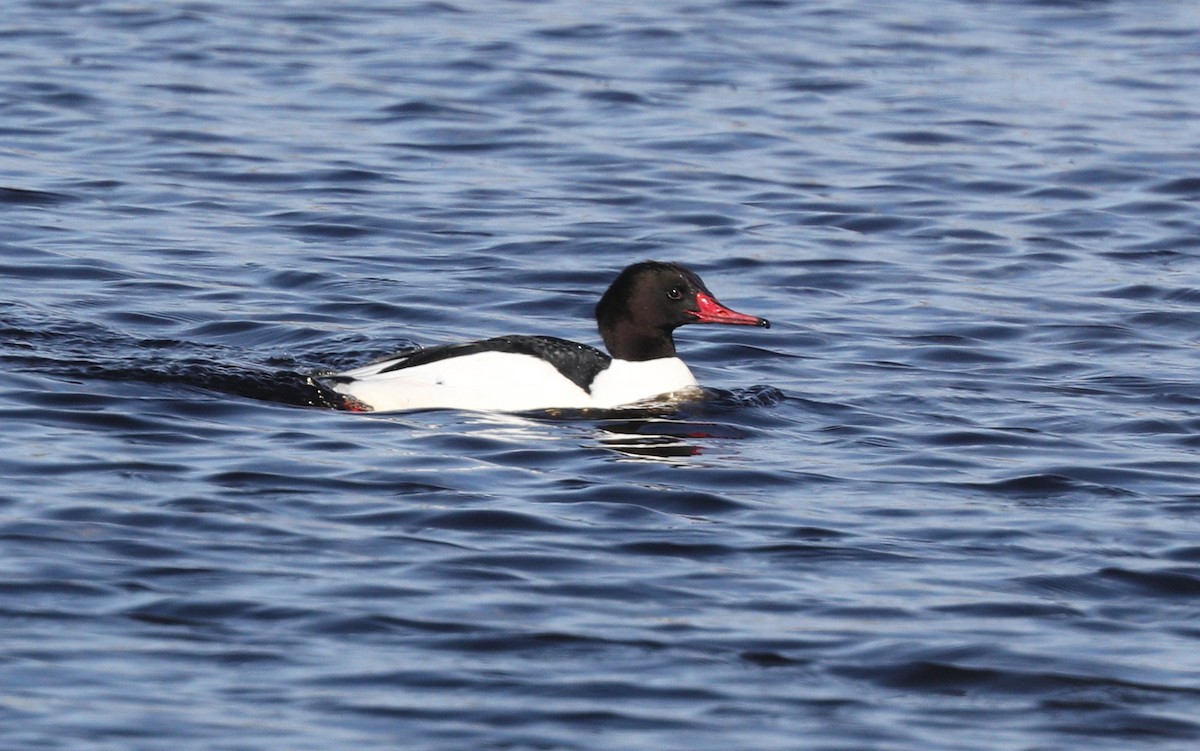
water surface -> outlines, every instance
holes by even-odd
[[[7,749],[816,749],[1192,749],[1200,739],[1200,387],[1197,382],[1200,287],[1200,10],[1189,2],[660,2],[244,3],[18,2],[7,9],[0,64],[0,664],[0,745]],[[677,341],[710,397],[677,410],[604,415],[350,414],[321,406],[304,378],[414,346],[511,333],[543,333],[596,343],[589,310],[617,269],[646,257],[693,266],[727,305],[772,319],[772,330],[684,328]]]

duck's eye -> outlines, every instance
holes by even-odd
[[[668,298],[672,300],[679,300],[683,298],[683,293],[681,289],[677,287],[671,287],[667,293]]]

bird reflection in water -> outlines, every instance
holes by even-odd
[[[725,422],[713,422],[710,416],[751,407],[773,406],[784,398],[782,391],[769,386],[759,386],[734,392],[715,389],[704,389],[704,400],[619,410],[596,422],[599,429],[598,439],[603,446],[634,458],[679,461],[700,455],[711,449],[716,441],[737,440],[748,438],[750,433],[746,428]]]
[[[731,425],[682,419],[672,419],[660,417],[647,417],[638,419],[608,420],[598,423],[599,432],[597,438],[604,447],[633,458],[653,460],[678,460],[698,456],[704,452],[711,439],[738,439],[746,437],[743,431]]]
[[[729,410],[735,411],[749,407],[770,406],[783,399],[782,391],[764,386],[733,392],[706,388],[704,399],[687,402],[667,402],[608,410],[585,409],[575,410],[546,410],[524,413],[479,412],[474,415],[472,422],[488,426],[488,437],[504,440],[558,440],[557,434],[536,426],[548,423],[575,423],[586,427],[600,446],[631,459],[685,464],[696,457],[709,452],[720,442],[746,439],[752,434],[748,427],[712,420]]]
[[[661,411],[646,410],[644,415],[629,415],[630,410],[622,410],[620,418],[610,415],[597,419],[594,414],[588,416],[588,428],[598,446],[616,452],[626,458],[651,461],[685,462],[711,448],[711,439],[738,439],[746,437],[744,431],[730,425],[701,421],[675,416],[664,416]],[[484,428],[489,439],[503,441],[557,440],[554,433],[537,428],[547,417],[556,422],[565,419],[575,420],[580,414],[556,414],[520,415],[497,413],[480,413],[473,416],[472,422]]]

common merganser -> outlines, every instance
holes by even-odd
[[[692,323],[750,325],[769,328],[768,320],[736,312],[720,304],[697,275],[680,264],[646,261],[624,268],[604,294],[594,310],[599,330],[611,357],[591,346],[549,336],[507,336],[417,350],[359,368],[317,379],[322,385],[345,396],[346,408],[359,411],[392,411],[444,408],[480,411],[518,412],[551,409],[616,408],[653,400],[680,398],[695,394],[698,384],[687,366],[677,355],[672,333],[679,326]]]

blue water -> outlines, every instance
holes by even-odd
[[[5,5],[0,56],[0,748],[327,751],[331,749],[812,750],[1195,749],[1200,738],[1200,7],[1195,2],[784,2],[232,2],[150,3],[26,0]],[[771,331],[689,326],[676,337],[710,399],[672,411],[607,415],[353,414],[322,407],[304,378],[413,346],[510,333],[542,333],[596,343],[589,308],[619,268],[646,257],[693,266],[726,305],[773,320]]]

